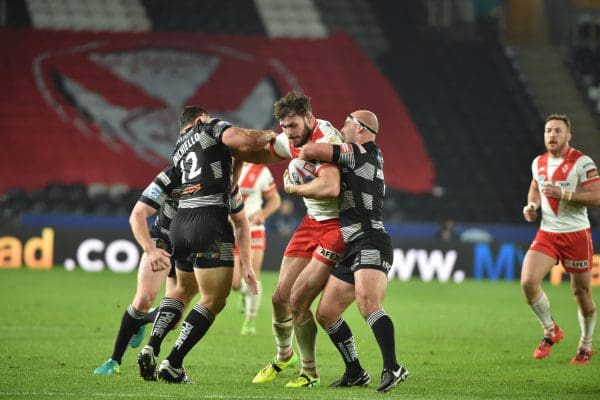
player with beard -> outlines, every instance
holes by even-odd
[[[273,381],[280,371],[296,363],[298,357],[293,350],[292,337],[296,335],[301,361],[301,368],[297,376],[287,383],[286,387],[295,388],[317,386],[321,382],[317,371],[316,352],[317,326],[310,307],[313,301],[322,290],[334,266],[343,250],[343,241],[339,228],[339,211],[335,194],[339,189],[339,171],[335,165],[327,163],[317,163],[316,178],[292,194],[304,197],[307,213],[293,235],[284,253],[277,284],[272,296],[273,312],[273,330],[277,347],[277,355],[253,378],[253,383],[267,383]],[[254,162],[268,163],[297,158],[303,145],[310,142],[325,143],[342,143],[342,136],[328,121],[317,119],[312,112],[310,97],[292,90],[274,104],[274,114],[283,131],[265,150],[249,158]]]
[[[536,236],[525,256],[521,276],[521,286],[527,302],[543,328],[544,336],[538,347],[534,350],[533,357],[540,360],[550,355],[553,345],[561,341],[564,336],[562,329],[556,324],[552,315],[548,298],[542,288],[541,283],[544,277],[559,260],[571,277],[571,285],[578,307],[578,317],[581,333],[577,352],[571,360],[571,364],[588,364],[592,353],[592,338],[596,321],[596,308],[591,291],[591,273],[593,253],[593,246],[587,210],[587,206],[600,206],[600,179],[597,168],[592,159],[568,145],[572,137],[570,122],[566,115],[553,114],[547,117],[544,132],[544,140],[547,152],[535,158],[532,164],[532,173],[533,177],[527,196],[528,203],[523,210],[523,215],[526,221],[535,222],[541,208],[541,224]]]

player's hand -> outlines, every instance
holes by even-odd
[[[524,219],[528,222],[535,222],[537,218],[537,205],[534,203],[529,203],[528,205],[524,206],[523,211]]]
[[[255,225],[262,225],[265,223],[265,219],[260,211],[255,213],[249,218],[249,220],[250,222]]]
[[[164,250],[156,247],[147,250],[146,253],[148,260],[149,264],[154,272],[158,272],[167,269],[171,268],[171,264],[170,260],[171,254]]]
[[[552,183],[548,183],[544,185],[543,184],[541,191],[542,195],[548,198],[562,199],[564,190],[558,185],[556,185]]]
[[[287,169],[283,171],[284,191],[289,194],[294,194],[295,192],[295,184],[291,179],[289,175],[289,171]]]
[[[246,265],[242,264],[241,266],[241,270],[242,276],[246,284],[247,284],[251,291],[254,295],[258,294],[258,285],[255,273],[251,265]]]

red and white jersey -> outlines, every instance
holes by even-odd
[[[561,186],[564,190],[574,192],[586,185],[600,180],[597,168],[593,160],[576,149],[568,148],[562,157],[556,158],[546,153],[535,158],[532,164],[532,177],[537,181],[540,192],[544,184],[552,183]],[[590,227],[586,206],[559,199],[547,198],[540,193],[542,216],[540,228],[544,231],[562,233],[579,231]]]
[[[246,214],[249,218],[254,214],[261,210],[263,202],[263,194],[267,193],[273,190],[277,190],[273,177],[270,171],[265,165],[249,163],[245,162],[243,166],[238,183],[244,203]],[[251,223],[251,229],[264,227],[264,225],[255,225]]]
[[[307,209],[307,215],[315,220],[320,221],[339,217],[339,208],[337,199],[321,199],[319,200],[304,198],[304,202]],[[309,138],[309,142],[339,144],[343,143],[343,137],[339,131],[328,121],[317,119],[317,125]],[[297,158],[300,152],[300,148],[294,147],[285,133],[281,133],[276,138],[275,142],[271,144],[271,152],[276,156],[282,159],[290,159]],[[323,168],[337,168],[336,164],[316,162],[316,171],[317,177]]]

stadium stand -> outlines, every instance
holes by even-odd
[[[356,108],[371,107],[382,117],[382,135],[378,140],[386,154],[387,208],[390,221],[442,221],[512,223],[518,217],[530,178],[530,160],[543,150],[540,114],[510,49],[500,44],[498,27],[487,17],[453,30],[431,26],[425,1],[384,2],[375,0],[301,0],[283,3],[273,0],[196,1],[122,0],[16,0],[7,3],[5,28],[0,28],[3,47],[18,46],[19,52],[2,66],[0,80],[14,96],[11,102],[0,101],[0,119],[10,147],[27,148],[52,137],[53,149],[69,148],[69,159],[33,152],[38,162],[49,164],[45,176],[24,169],[18,179],[6,178],[1,181],[3,215],[13,216],[23,212],[127,214],[139,191],[169,159],[169,140],[163,120],[175,121],[173,111],[185,103],[211,98],[215,112],[231,121],[263,128],[274,122],[247,118],[268,112],[272,99],[293,87],[311,94],[317,114],[339,125],[347,112]],[[123,182],[128,186],[93,194],[94,181],[109,186]],[[3,170],[24,158],[18,150],[1,161]],[[594,53],[578,55],[591,73],[597,64]],[[160,147],[148,147],[141,134],[149,129]],[[202,64],[202,69],[175,69],[185,61]],[[41,131],[28,118],[34,111],[45,124]],[[294,62],[298,53],[309,54],[315,62]],[[589,26],[581,26],[581,41],[588,37]],[[11,27],[35,27],[15,34]]]

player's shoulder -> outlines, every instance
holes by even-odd
[[[317,125],[313,133],[311,140],[316,143],[327,143],[338,144],[343,143],[343,136],[330,122],[325,120],[317,119]]]

